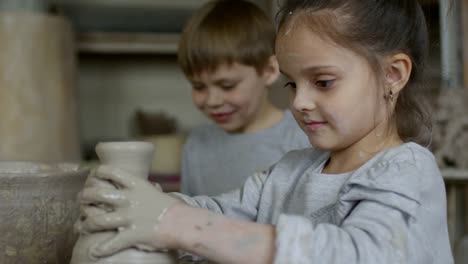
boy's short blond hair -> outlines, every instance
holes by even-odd
[[[245,65],[254,67],[260,74],[274,53],[275,27],[271,19],[256,5],[247,1],[239,0],[218,0],[209,2],[196,11],[188,21],[181,35],[178,50],[178,61],[185,75],[190,77],[198,75],[205,71],[213,72],[222,64],[240,63]]]

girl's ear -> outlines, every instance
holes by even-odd
[[[399,53],[388,57],[386,70],[385,73],[385,77],[386,83],[388,87],[394,94],[398,94],[399,91],[405,87],[410,77],[412,69],[412,62],[409,56],[403,53]]]
[[[280,75],[279,66],[278,61],[275,55],[272,55],[269,59],[267,64],[264,68],[262,73],[262,77],[264,81],[266,86],[270,86],[277,80]]]

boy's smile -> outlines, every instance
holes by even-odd
[[[224,123],[229,122],[232,118],[233,114],[234,116],[235,111],[228,111],[230,112],[226,112],[222,113],[223,112],[217,113],[211,113],[211,115],[210,115],[213,120],[218,123]]]

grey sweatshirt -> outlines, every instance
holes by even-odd
[[[200,196],[191,198],[184,195],[178,195],[192,206],[201,207],[235,218],[255,222],[276,225],[276,250],[274,264],[292,263],[333,263],[390,264],[398,263],[427,264],[449,264],[453,262],[448,235],[446,215],[446,200],[444,182],[433,156],[430,151],[414,143],[407,143],[400,146],[381,152],[355,171],[346,174],[332,175],[320,173],[330,154],[312,149],[307,149],[289,152],[277,163],[264,172],[255,174],[247,180],[241,189],[214,197]]]

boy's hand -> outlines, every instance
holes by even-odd
[[[86,217],[79,225],[80,231],[86,233],[107,230],[118,230],[117,234],[109,240],[93,248],[91,253],[97,257],[107,256],[129,247],[136,247],[140,249],[152,251],[171,247],[162,237],[158,237],[158,225],[166,210],[171,205],[181,201],[162,192],[160,188],[155,188],[151,183],[144,179],[137,178],[118,168],[102,165],[100,165],[93,176],[98,180],[110,182],[119,187],[117,188],[107,188],[97,184],[90,184],[85,187],[81,193],[80,202],[83,209],[88,210],[90,205],[103,204],[107,205],[114,209],[112,212],[105,212],[97,214],[84,212]]]

